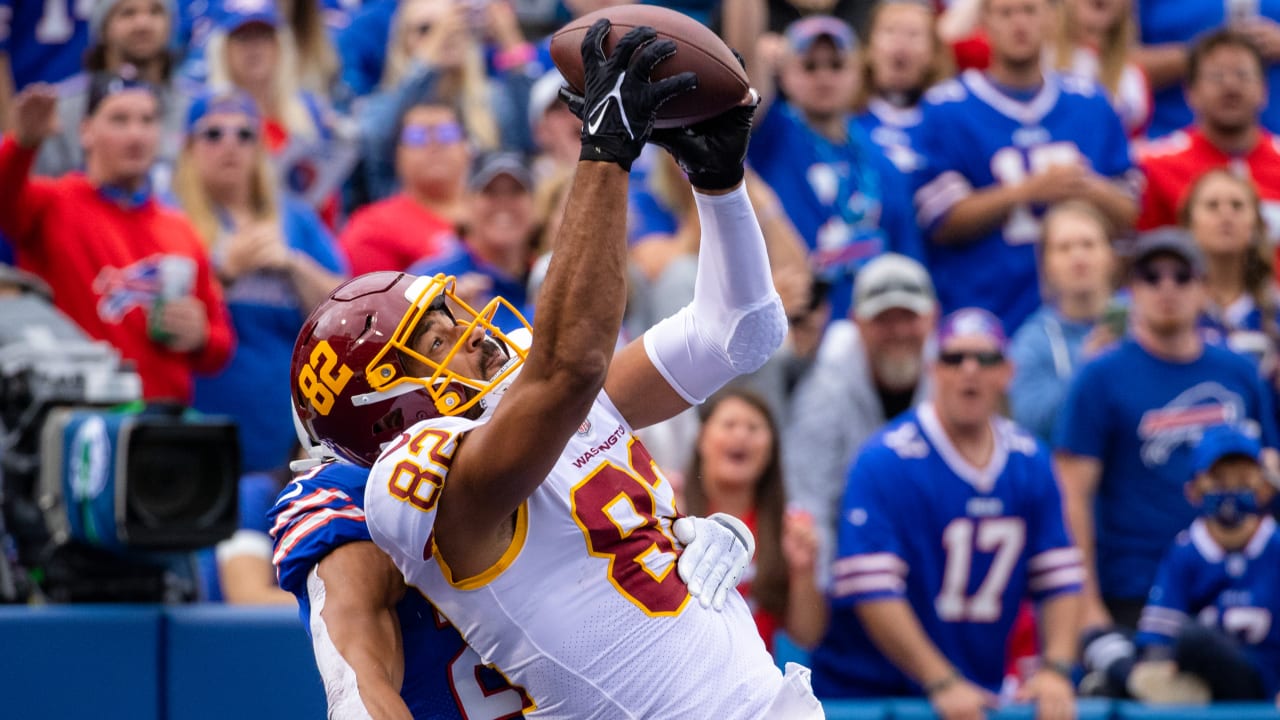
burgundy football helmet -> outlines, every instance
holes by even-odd
[[[454,294],[454,276],[420,277],[398,272],[373,272],[340,284],[312,313],[300,331],[293,353],[291,372],[291,393],[298,422],[309,436],[342,459],[367,467],[375,462],[383,447],[411,425],[431,417],[451,416],[477,417],[484,411],[483,398],[516,370],[526,357],[526,349],[492,324],[493,315],[504,306],[528,328],[521,313],[503,298],[495,298],[477,312]],[[476,327],[482,327],[505,348],[511,360],[489,380],[466,377],[448,367]],[[412,347],[415,329],[428,311],[444,311],[454,323],[468,326],[441,362],[432,361]],[[411,357],[432,372],[423,378],[407,373],[404,362]]]

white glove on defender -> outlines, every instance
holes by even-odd
[[[754,555],[755,543],[753,535],[740,519],[724,513],[716,513],[706,518],[684,516],[673,523],[672,530],[678,540],[685,546],[677,565],[679,577],[687,584],[690,595],[698,599],[703,607],[713,606],[716,611],[722,610],[728,593],[736,587]]]

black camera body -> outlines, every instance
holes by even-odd
[[[201,416],[177,406],[142,404],[140,380],[109,344],[89,340],[73,323],[37,295],[0,298],[0,506],[4,510],[1,530],[11,538],[11,561],[21,569],[7,582],[0,576],[0,601],[22,601],[34,591],[56,601],[152,601],[193,599],[194,581],[175,582],[172,577],[176,566],[188,566],[177,574],[190,576],[188,551],[210,546],[231,535],[238,527],[239,440],[232,420]]]

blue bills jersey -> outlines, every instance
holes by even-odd
[[[1062,593],[1078,593],[1084,577],[1080,554],[1071,544],[1064,525],[1061,502],[1047,451],[1028,433],[1002,417],[993,421],[994,449],[988,466],[979,469],[966,461],[949,441],[930,402],[892,422],[864,446],[850,471],[839,523],[838,551],[829,592],[832,609],[829,632],[813,655],[813,685],[820,698],[921,695],[921,689],[877,650],[852,609],[861,602],[898,598],[907,601],[933,643],[967,679],[996,692],[1003,680],[1007,639],[1024,597],[1042,601]]]
[[[479,657],[463,641],[458,633],[416,589],[409,588],[397,608],[403,643],[405,671],[401,695],[417,720],[492,720],[521,717],[525,701],[522,692],[508,685],[500,674],[482,664]],[[313,632],[312,601],[308,591],[308,575],[327,554],[349,542],[371,542],[363,507],[368,470],[348,463],[330,462],[298,477],[283,490],[268,516],[275,545],[274,561],[281,586],[298,598],[300,615],[309,635]]]
[[[885,252],[895,252],[923,260],[923,251],[905,180],[851,115],[847,123],[847,141],[839,145],[812,129],[797,108],[780,99],[773,102],[763,117],[757,117],[758,129],[753,135],[748,158],[754,170],[773,188],[793,225],[807,244],[811,266],[818,275],[831,284],[832,319],[847,317],[852,300],[853,277],[864,263]]]
[[[1101,471],[1097,491],[1095,528],[1100,590],[1105,598],[1140,599],[1147,594],[1160,559],[1178,533],[1192,522],[1196,513],[1183,494],[1184,484],[1193,476],[1192,451],[1205,428],[1219,424],[1236,424],[1260,439],[1264,447],[1276,447],[1277,433],[1271,393],[1265,389],[1252,361],[1223,348],[1207,344],[1201,357],[1188,363],[1171,362],[1152,355],[1130,338],[1081,368],[1069,390],[1056,426],[1055,449],[1101,461]]]
[[[1102,176],[1111,178],[1136,195],[1134,171],[1125,130],[1102,89],[1094,81],[1047,72],[1041,90],[1025,101],[1008,96],[979,71],[972,70],[932,88],[925,96],[923,126],[918,132],[925,161],[915,196],[918,223],[925,231],[926,256],[944,314],[968,306],[982,307],[998,315],[1011,335],[1041,303],[1035,252],[1045,207],[1025,206],[1014,209],[1005,223],[981,236],[944,245],[930,240],[955,205],[976,191],[1002,184],[1013,185],[1054,165],[1084,163]]]
[[[916,174],[923,170],[925,159],[919,148],[921,143],[920,132],[922,127],[923,113],[920,107],[899,108],[880,98],[872,98],[868,103],[867,110],[857,117],[858,122],[868,136],[882,151],[886,157],[903,175],[908,185],[913,182]]]
[[[1180,535],[1160,566],[1140,619],[1136,642],[1140,647],[1172,646],[1184,624],[1193,621],[1218,628],[1237,639],[1261,677],[1268,696],[1280,693],[1280,614],[1280,538],[1273,518],[1266,516],[1248,544],[1241,551],[1229,552],[1212,539],[1202,519],[1198,519]]]
[[[82,71],[82,56],[88,45],[88,22],[95,0],[0,0],[0,53],[8,54],[15,88],[19,90],[32,83],[39,82],[56,83]]]

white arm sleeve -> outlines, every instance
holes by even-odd
[[[694,193],[702,232],[693,302],[644,333],[644,345],[649,359],[672,387],[690,404],[699,404],[734,377],[758,370],[783,343],[787,329],[785,312],[775,290],[763,236],[744,185],[727,194],[716,196]]]

